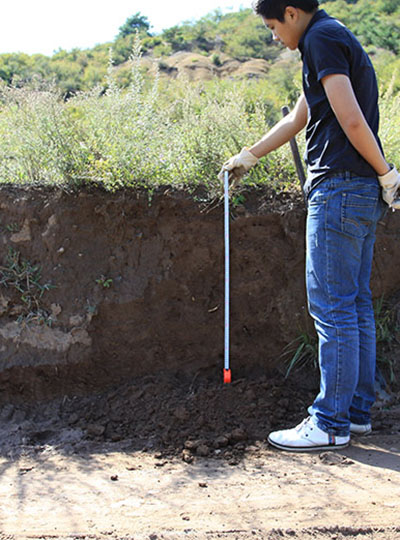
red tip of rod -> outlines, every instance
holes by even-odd
[[[224,369],[224,383],[226,384],[231,383],[231,370],[229,369]]]

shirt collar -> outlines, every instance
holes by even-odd
[[[303,34],[299,42],[298,47],[298,48],[303,55],[304,47],[304,42],[306,35],[312,26],[317,22],[322,19],[329,18],[329,16],[326,12],[325,10],[321,9],[315,13],[310,21]]]

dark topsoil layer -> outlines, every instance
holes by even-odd
[[[277,196],[268,191],[244,192],[245,203],[231,210],[231,356],[233,383],[222,385],[224,280],[223,227],[222,201],[206,201],[200,192],[193,196],[167,189],[159,190],[150,201],[146,193],[124,192],[111,195],[99,191],[74,194],[51,190],[1,189],[0,196],[2,238],[0,263],[6,268],[9,247],[20,253],[20,258],[41,265],[41,281],[55,285],[40,298],[40,309],[52,318],[50,326],[31,317],[18,294],[9,284],[0,288],[0,446],[3,454],[53,444],[70,453],[106,444],[159,451],[161,456],[181,451],[188,462],[196,455],[220,456],[234,462],[242,454],[249,442],[264,441],[268,430],[302,420],[318,389],[318,375],[310,369],[293,373],[285,380],[282,350],[303,331],[312,333],[312,325],[307,316],[304,288],[304,206],[298,194],[283,193]],[[395,242],[400,235],[400,218],[390,212],[379,225],[372,284],[374,297],[391,296],[394,313],[398,311],[397,292],[400,288],[400,254]],[[391,429],[391,420],[375,411],[375,429]],[[396,402],[398,387],[392,385],[392,401]],[[396,351],[385,351],[393,360]]]

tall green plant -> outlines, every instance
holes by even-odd
[[[295,60],[292,74],[283,85],[279,74],[284,67],[275,66],[267,80],[215,80],[193,84],[183,77],[172,80],[160,78],[155,65],[152,75],[145,76],[142,69],[140,40],[137,35],[130,61],[131,69],[129,88],[122,87],[111,56],[104,84],[66,99],[57,86],[34,81],[27,86],[4,86],[0,88],[0,181],[9,183],[52,184],[75,186],[94,184],[109,190],[143,185],[150,189],[163,184],[191,188],[200,184],[207,187],[212,196],[221,190],[217,175],[222,163],[243,147],[259,139],[280,117],[280,106],[293,103],[301,90],[298,67]],[[297,182],[290,147],[286,145],[261,161],[244,180],[249,185],[271,184],[280,186]],[[399,97],[392,84],[382,98],[382,125],[381,136],[389,158],[396,163],[400,163],[399,133],[400,119]],[[305,141],[301,135],[298,140],[302,150]]]

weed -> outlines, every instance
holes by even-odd
[[[28,324],[34,322],[39,325],[43,325],[44,324],[51,327],[54,321],[47,311],[40,309],[33,312],[29,312],[28,314],[21,314],[17,319],[18,324]]]
[[[396,323],[395,311],[390,304],[383,296],[374,302],[374,308],[376,331],[377,359],[377,363],[389,373],[389,378],[392,384],[395,380],[395,362],[394,358],[387,355],[396,340],[396,334],[399,329]],[[318,342],[317,337],[311,336],[306,332],[301,332],[300,335],[286,346],[282,354],[283,357],[289,357],[287,361],[287,368],[285,377],[287,378],[293,369],[309,366],[314,369],[318,369]]]
[[[96,283],[105,288],[109,288],[111,287],[113,283],[113,279],[111,278],[105,278],[102,274],[97,280],[96,278]]]
[[[397,342],[396,335],[399,329],[397,325],[395,309],[382,296],[374,302],[374,309],[376,328],[377,358],[377,362],[385,371],[389,376],[389,380],[392,384],[396,380],[395,369],[395,360],[393,355],[388,355],[392,348],[395,342]]]
[[[389,304],[382,296],[374,302],[374,311],[376,327],[376,339],[377,345],[389,345],[393,342],[394,338],[395,325],[394,318],[394,313]]]
[[[299,368],[310,366],[314,369],[318,369],[318,342],[316,336],[311,336],[306,332],[302,332],[299,336],[289,343],[285,348],[282,354],[283,358],[289,356],[287,363],[288,365],[285,377],[286,379],[294,368]]]
[[[16,223],[10,223],[12,224],[7,224],[6,227],[5,227],[8,232],[13,232],[11,233],[19,232],[19,225]]]
[[[242,194],[238,193],[234,193],[231,198],[231,202],[233,207],[236,208],[242,205],[243,205],[246,200],[245,196]]]
[[[41,299],[44,293],[54,287],[49,283],[41,284],[41,270],[39,265],[33,265],[28,261],[22,258],[21,254],[12,248],[9,248],[5,266],[0,266],[0,286],[14,289],[17,293],[22,303],[21,313],[19,313],[18,322],[36,320],[37,322],[50,324],[50,316],[41,306]]]

